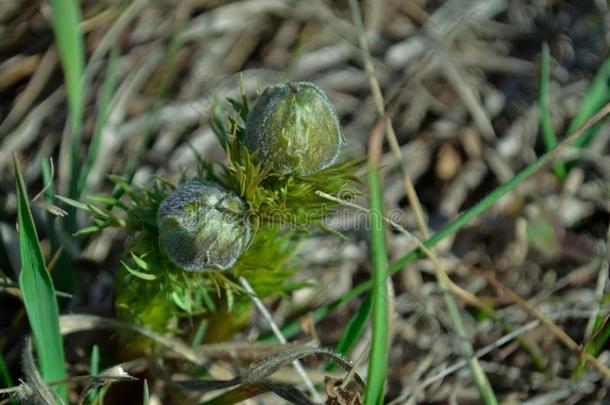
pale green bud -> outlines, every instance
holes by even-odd
[[[159,228],[159,244],[166,256],[179,268],[189,271],[224,270],[232,267],[247,247],[251,237],[251,228],[247,218],[247,206],[239,196],[215,183],[198,180],[192,180],[182,184],[160,204],[157,215],[157,221]]]
[[[344,142],[336,112],[325,94],[315,85],[305,82],[284,82],[265,89],[257,100],[248,117],[245,134],[245,143],[251,152],[258,152],[258,158],[276,172],[286,174],[311,175],[332,164]]]

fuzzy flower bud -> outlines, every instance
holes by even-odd
[[[257,157],[274,171],[284,174],[293,173],[304,176],[313,174],[332,164],[344,142],[336,112],[325,94],[315,85],[305,82],[284,82],[265,89],[257,100],[248,117],[245,134],[245,143],[250,151],[259,153]]]
[[[246,248],[251,238],[251,229],[246,217],[247,206],[239,196],[215,183],[198,180],[192,180],[182,184],[160,204],[157,215],[157,221],[159,228],[159,244],[164,253],[176,266],[187,271],[225,270],[233,266]]]

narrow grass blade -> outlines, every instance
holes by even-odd
[[[598,355],[605,346],[609,338],[610,340],[610,328],[609,315],[601,316],[596,318],[592,336],[584,345],[583,351],[595,357]],[[577,380],[581,377],[587,366],[585,359],[580,359],[572,374],[573,377]],[[610,295],[606,294],[600,304],[600,306],[606,306],[610,301]]]
[[[367,294],[361,302],[357,311],[347,324],[338,344],[337,345],[336,352],[342,355],[347,355],[351,350],[361,335],[370,316],[372,311],[372,298],[371,294]],[[326,367],[326,371],[332,371],[335,367],[334,363],[330,362]]]
[[[110,53],[105,74],[105,78],[102,87],[98,110],[94,129],[86,158],[81,168],[76,192],[75,196],[80,196],[85,187],[91,169],[96,159],[101,139],[102,133],[107,121],[110,102],[114,93],[117,71],[118,53],[118,47],[115,46]]]
[[[494,392],[490,384],[488,379],[474,355],[474,351],[466,334],[457,305],[447,286],[443,282],[439,277],[438,279],[439,285],[443,291],[444,298],[449,311],[449,315],[451,319],[461,347],[463,357],[467,362],[471,375],[479,393],[482,403],[489,405],[495,405],[498,403]]]
[[[143,405],[149,405],[150,399],[149,389],[147,380],[145,378],[143,386]]]
[[[542,135],[547,151],[553,149],[557,144],[557,140],[555,132],[553,128],[550,114],[549,95],[550,69],[550,52],[548,44],[543,44],[541,59],[540,86],[539,92],[540,126]],[[553,169],[556,175],[560,179],[564,179],[566,175],[566,169],[564,163],[558,160],[553,165]]]
[[[386,284],[388,277],[388,270],[387,255],[382,208],[383,207],[381,178],[378,167],[369,165],[369,191],[372,261],[373,272],[372,279],[372,305],[373,315],[372,319],[373,333],[369,359],[369,364],[364,403],[370,405],[383,403],[388,355],[388,310],[387,305],[388,301]]]
[[[26,311],[32,332],[40,363],[42,375],[46,382],[65,380],[66,376],[62,341],[59,329],[59,312],[52,280],[47,270],[43,257],[28,200],[25,184],[15,156],[14,156],[14,165],[16,177],[16,190],[18,209],[19,245],[21,264],[21,271],[19,277],[19,282]],[[55,388],[60,397],[67,401],[67,389],[64,383]]]
[[[91,353],[90,364],[90,369],[89,373],[91,377],[96,376],[99,372],[100,368],[99,366],[100,360],[99,353],[99,349],[98,345],[93,345]],[[94,388],[89,392],[87,396],[88,398],[88,402],[92,404],[94,403],[99,394],[99,389]]]
[[[8,369],[4,360],[4,356],[0,352],[0,381],[2,385],[2,387],[9,388],[7,387],[12,387],[14,384],[13,380]]]
[[[81,135],[83,111],[83,102],[84,98],[82,81],[84,66],[84,42],[79,27],[81,16],[79,4],[76,0],[51,0],[53,30],[60,60],[63,68],[66,86],[69,110],[68,140],[61,142],[64,149],[69,146],[70,154],[70,190],[69,197],[75,197],[76,186],[78,178],[77,168],[81,143]]]
[[[4,360],[2,353],[0,353],[0,387],[10,388],[14,386],[14,383],[9,371]],[[12,400],[8,402],[12,405],[17,405],[17,401]]]
[[[84,42],[79,27],[81,16],[78,0],[51,0],[52,20],[53,31],[59,57],[63,70],[68,104],[69,118],[64,136],[61,141],[60,152],[60,166],[65,169],[61,171],[69,176],[66,180],[69,197],[75,197],[78,174],[79,156],[81,148],[81,138],[83,115],[84,95],[82,82],[84,65]],[[61,271],[55,272],[53,276],[58,288],[72,294],[76,288],[76,275],[67,252],[62,252],[59,261]],[[69,234],[75,233],[77,229],[76,213],[74,208],[69,208],[65,226]]]
[[[582,101],[580,110],[571,122],[568,130],[568,134],[574,132],[607,103],[610,102],[610,58],[608,58],[601,67],[587,92],[583,101]],[[574,143],[574,146],[583,147],[589,143],[597,131],[599,125],[595,125],[586,131],[584,135]]]
[[[51,256],[59,252],[59,256],[55,267],[61,271],[52,271],[51,275],[54,285],[57,290],[71,294],[76,290],[76,277],[71,259],[68,253],[64,250],[60,251],[61,247],[56,230],[56,216],[49,212],[46,212],[45,225],[50,246]],[[54,200],[55,188],[53,182],[53,169],[50,161],[47,157],[43,157],[41,164],[43,182],[46,186],[44,197],[47,204],[54,205]],[[70,301],[68,298],[64,297],[59,300],[60,308],[64,308]]]
[[[208,326],[208,321],[204,319],[200,322],[198,326],[194,337],[191,346],[194,348],[196,348],[202,344],[204,336]]]

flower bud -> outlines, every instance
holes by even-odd
[[[335,110],[324,93],[313,84],[305,82],[284,82],[265,89],[257,100],[248,117],[245,134],[245,143],[251,152],[258,152],[258,159],[270,166],[273,171],[284,174],[294,173],[304,176],[313,174],[333,163],[344,141]]]
[[[157,221],[159,228],[159,243],[162,250],[175,265],[184,270],[194,272],[218,269],[223,270],[230,268],[246,249],[251,237],[250,225],[246,218],[247,207],[240,197],[217,184],[198,180],[192,180],[182,184],[171,194],[161,202],[157,214]]]

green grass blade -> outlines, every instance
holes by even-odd
[[[9,371],[4,360],[4,356],[0,352],[0,387],[8,388],[14,386],[14,383]],[[12,399],[9,403],[12,405],[17,405],[17,402]]]
[[[462,350],[462,354],[468,365],[471,375],[479,393],[482,403],[490,405],[495,405],[498,403],[494,392],[487,377],[481,367],[478,361],[474,356],[474,351],[466,334],[457,305],[447,285],[438,277],[438,283],[442,290],[445,301],[449,311],[449,315],[451,319]]]
[[[540,123],[541,131],[546,148],[547,151],[553,149],[557,144],[557,138],[553,128],[550,114],[549,95],[550,69],[550,52],[548,44],[544,43],[542,50],[539,97]],[[566,175],[566,167],[562,161],[557,160],[553,165],[553,169],[556,175],[560,179],[564,179]]]
[[[369,190],[372,261],[372,308],[373,312],[372,317],[373,332],[369,360],[367,383],[365,393],[364,404],[369,405],[383,404],[388,355],[388,304],[387,289],[388,271],[387,252],[385,238],[385,230],[382,211],[383,204],[382,197],[382,188],[379,168],[369,165]]]
[[[149,405],[150,401],[150,397],[148,383],[146,379],[144,380],[143,389],[143,405]]]
[[[101,95],[93,133],[86,158],[81,168],[76,192],[75,196],[80,196],[86,185],[87,180],[92,167],[96,159],[99,148],[102,133],[107,121],[110,103],[114,94],[119,52],[116,46],[111,49],[103,83],[102,86]]]
[[[83,112],[83,104],[84,98],[82,81],[84,66],[84,42],[79,27],[81,16],[79,4],[76,0],[51,0],[53,30],[60,60],[63,68],[66,86],[69,110],[69,139],[66,143],[70,148],[70,196],[75,197],[78,174],[77,166],[79,161],[79,152],[81,145],[81,135]]]
[[[196,348],[202,344],[208,325],[208,321],[204,319],[204,320],[200,321],[191,345],[194,348]]]
[[[4,360],[4,356],[0,352],[0,381],[3,387],[8,388],[8,387],[12,387],[14,384],[13,380],[8,369]]]
[[[75,197],[78,178],[78,169],[81,146],[81,139],[83,115],[84,95],[82,78],[84,67],[84,41],[79,27],[81,16],[78,0],[51,0],[52,20],[53,31],[58,54],[63,70],[68,103],[69,117],[65,135],[61,142],[60,156],[66,156],[69,176],[67,180],[68,188],[68,196]],[[53,277],[59,289],[72,294],[76,288],[76,275],[67,252],[62,252],[57,265],[62,271],[53,273]],[[68,207],[65,225],[69,234],[75,233],[77,229],[76,213],[74,208]]]
[[[476,218],[489,208],[500,198],[517,187],[520,183],[539,170],[553,158],[558,148],[564,146],[566,139],[523,169],[512,178],[497,188],[471,208],[443,227],[432,236],[423,242],[425,246],[429,248],[433,247],[439,242],[460,229],[472,220]],[[357,285],[337,299],[315,310],[310,314],[316,323],[335,309],[340,307],[371,288],[372,283],[370,280]],[[423,253],[418,247],[397,260],[389,266],[389,273],[394,274]],[[285,325],[281,330],[287,339],[292,337],[301,331],[298,319]],[[573,133],[570,137],[568,144],[575,144],[587,134],[587,129],[579,134]],[[600,122],[607,113],[607,104],[598,114],[604,113],[597,118]],[[274,339],[270,333],[260,339],[264,341],[273,341]]]
[[[608,58],[601,67],[587,92],[584,99],[581,103],[581,108],[569,125],[568,133],[572,133],[583,124],[607,103],[610,102],[610,58]],[[573,144],[578,147],[584,147],[589,143],[600,126],[596,125],[586,131],[584,135]]]
[[[99,366],[100,362],[99,349],[98,345],[93,345],[91,353],[90,362],[90,368],[89,375],[93,377],[99,373],[100,368]],[[93,404],[97,398],[99,394],[99,388],[94,388],[87,395],[89,403]]]
[[[584,345],[583,351],[596,357],[602,350],[605,347],[606,343],[610,337],[610,323],[606,315],[599,314],[601,315],[596,317],[592,335],[590,339]],[[580,359],[572,374],[573,378],[577,380],[580,378],[587,367],[587,362],[582,359]],[[606,294],[599,303],[600,307],[605,306],[610,302],[610,295]]]
[[[16,192],[18,208],[19,244],[21,267],[19,282],[26,311],[37,351],[43,378],[48,382],[62,380],[66,378],[63,347],[59,327],[59,312],[52,280],[46,268],[29,204],[25,184],[15,156],[14,163],[16,178]],[[60,384],[55,388],[60,397],[67,401],[67,388],[65,384]]]

